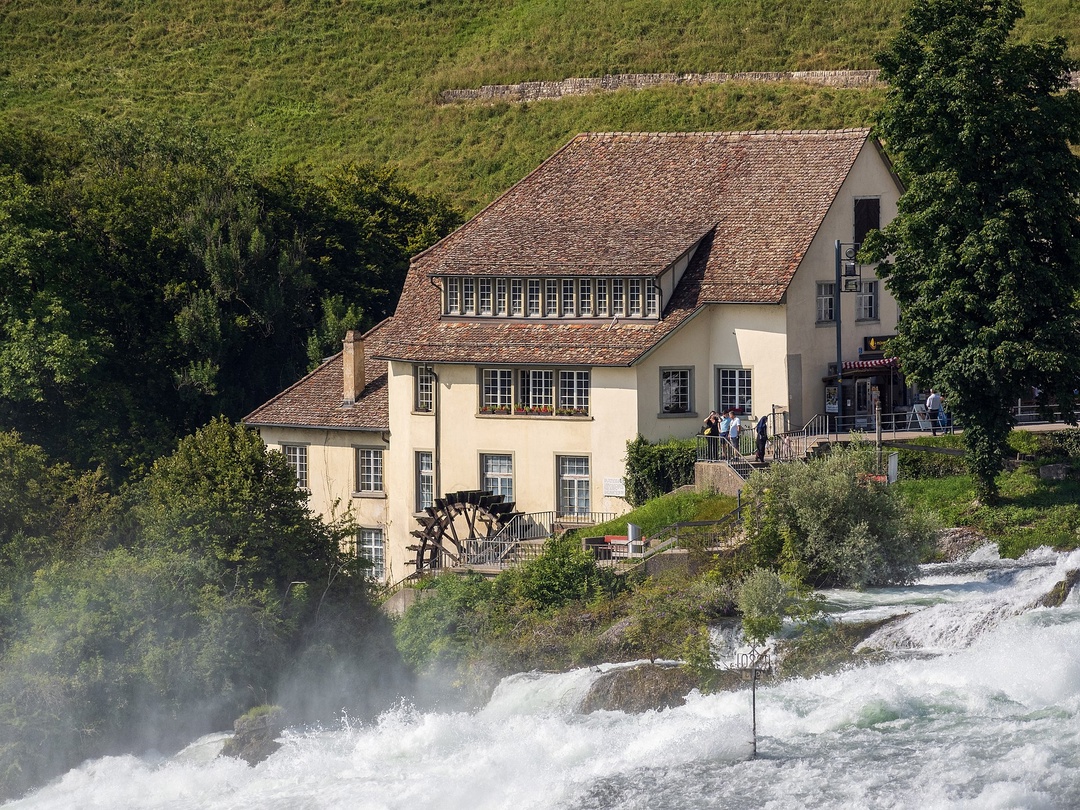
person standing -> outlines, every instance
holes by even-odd
[[[927,412],[927,416],[930,422],[932,430],[932,435],[936,437],[939,425],[938,421],[941,404],[941,397],[932,387],[925,403]]]
[[[739,437],[741,426],[739,416],[732,412],[728,436],[731,444],[736,453],[739,453]]]
[[[768,437],[767,428],[768,415],[763,415],[758,421],[755,428],[756,436],[756,460],[760,463],[764,463]]]
[[[710,460],[716,460],[718,455],[720,436],[720,420],[718,415],[715,411],[711,411],[703,423],[702,434],[706,437],[707,451],[707,458]]]
[[[727,442],[731,423],[731,414],[729,411],[725,411],[722,417],[719,421],[719,434],[723,442]]]

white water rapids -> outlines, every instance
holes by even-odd
[[[966,565],[926,567],[915,587],[828,593],[831,611],[852,621],[911,612],[911,616],[873,636],[869,645],[897,651],[887,662],[814,679],[785,682],[757,690],[759,758],[751,760],[749,692],[692,696],[684,707],[638,715],[609,712],[579,715],[574,708],[599,672],[587,669],[558,675],[523,674],[505,680],[484,710],[474,714],[421,712],[404,707],[386,712],[377,723],[325,732],[287,734],[282,750],[254,768],[236,760],[213,759],[224,735],[209,736],[167,761],[114,757],[88,762],[35,794],[7,806],[31,810],[86,808],[275,810],[279,809],[445,810],[789,808],[1080,808],[1080,593],[1074,592],[1063,607],[1027,609],[1080,561],[1080,551],[1065,556],[1042,551],[1016,562],[985,557]]]

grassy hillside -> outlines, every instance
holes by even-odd
[[[751,0],[572,0],[146,0],[8,0],[0,5],[0,120],[31,123],[60,131],[72,130],[80,116],[142,120],[157,117],[184,117],[234,139],[242,152],[267,167],[298,161],[321,165],[359,159],[398,166],[403,180],[426,190],[444,192],[469,213],[505,188],[578,131],[816,127],[866,124],[881,99],[881,91],[749,86],[662,89],[533,104],[437,107],[437,92],[450,88],[621,72],[826,69],[874,67],[873,56],[900,22],[907,0],[785,0],[764,4]],[[1019,33],[1024,37],[1058,34],[1080,44],[1080,17],[1069,0],[1031,0]]]

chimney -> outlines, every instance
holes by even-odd
[[[343,344],[343,405],[348,406],[353,405],[365,387],[365,361],[363,341],[356,331],[349,330],[346,334]]]

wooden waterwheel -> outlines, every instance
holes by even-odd
[[[435,499],[433,506],[426,508],[425,515],[417,518],[421,527],[410,533],[420,541],[407,547],[416,554],[414,562],[418,574],[442,569],[448,559],[451,565],[465,564],[470,557],[482,551],[484,543],[493,537],[519,513],[514,511],[514,502],[504,500],[504,496],[481,490],[468,490],[448,493],[442,498]]]

